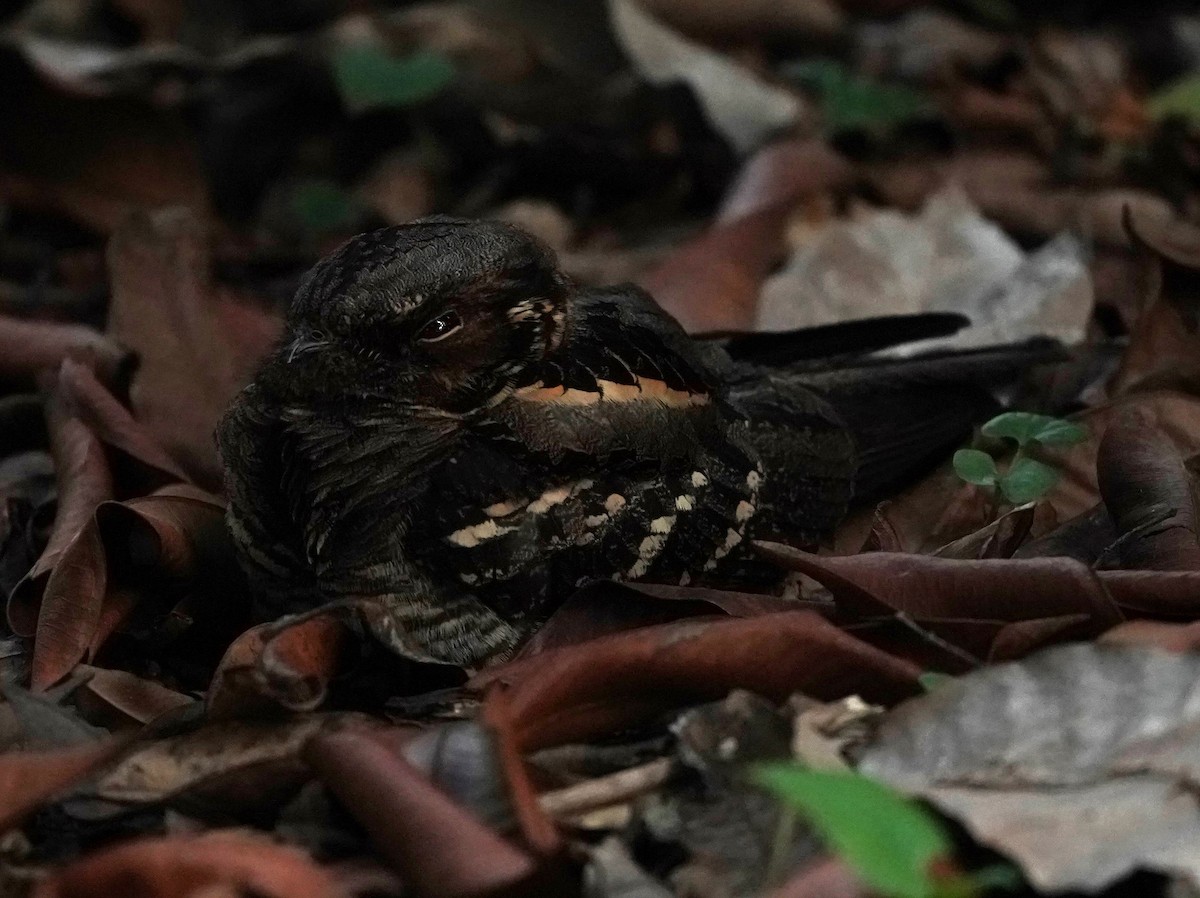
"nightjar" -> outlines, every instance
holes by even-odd
[[[693,339],[645,293],[631,284],[603,289],[575,286],[559,271],[553,253],[533,237],[502,223],[438,217],[356,236],[306,275],[289,311],[284,339],[223,418],[218,434],[230,501],[228,520],[263,620],[337,601],[371,601],[384,612],[381,638],[418,657],[475,665],[507,657],[581,582],[601,578],[674,582],[735,580],[754,567],[750,539],[778,535],[801,541],[817,541],[841,519],[852,501],[877,492],[951,447],[994,402],[976,382],[1020,369],[1047,349],[1043,344],[895,362],[867,352],[901,340],[955,330],[963,321],[947,314],[785,333]]]

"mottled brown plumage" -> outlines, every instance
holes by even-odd
[[[693,340],[643,292],[634,287],[579,289],[562,276],[550,251],[523,232],[502,224],[436,218],[361,235],[315,268],[303,283],[289,312],[286,337],[223,420],[218,437],[228,473],[229,521],[264,619],[350,598],[372,600],[386,610],[376,634],[407,653],[472,665],[510,654],[578,583],[595,578],[687,580],[743,576],[751,562],[746,543],[761,534],[816,540],[841,519],[857,490],[876,489],[958,439],[990,400],[985,392],[964,382],[977,374],[1011,368],[1023,353],[982,353],[901,364],[844,358],[833,370],[807,361],[782,363],[790,337]],[[930,408],[917,423],[897,411],[915,390]],[[935,316],[916,329],[923,334],[958,325]],[[811,356],[813,343],[796,334],[795,347]],[[773,364],[755,365],[756,345]]]

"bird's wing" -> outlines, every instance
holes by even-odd
[[[604,462],[572,452],[556,459],[532,458],[514,446],[506,453],[492,434],[487,440],[464,440],[431,484],[429,503],[418,511],[410,536],[409,552],[425,568],[476,593],[509,616],[539,615],[538,598],[559,602],[580,582],[594,578],[679,580],[684,573],[711,571],[744,539],[754,516],[761,474],[755,461],[732,444],[702,448],[691,461],[660,465],[628,452],[614,453]]]
[[[632,286],[576,292],[572,295],[565,336],[555,352],[526,370],[514,393],[492,411],[493,417],[511,429],[528,447],[554,455],[574,453],[604,458],[622,451],[648,461],[685,460],[695,455],[697,448],[721,439],[723,380],[707,355],[644,292]]]

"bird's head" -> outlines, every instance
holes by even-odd
[[[313,268],[302,282],[287,316],[287,332],[272,365],[276,378],[293,379],[329,392],[350,391],[444,412],[461,413],[503,397],[525,370],[555,348],[563,333],[567,287],[551,249],[524,232],[502,223],[434,217],[358,235]]]

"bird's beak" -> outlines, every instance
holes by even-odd
[[[325,346],[328,341],[316,339],[310,336],[304,335],[299,335],[288,345],[287,350],[286,362],[290,364],[296,356],[305,352]]]

